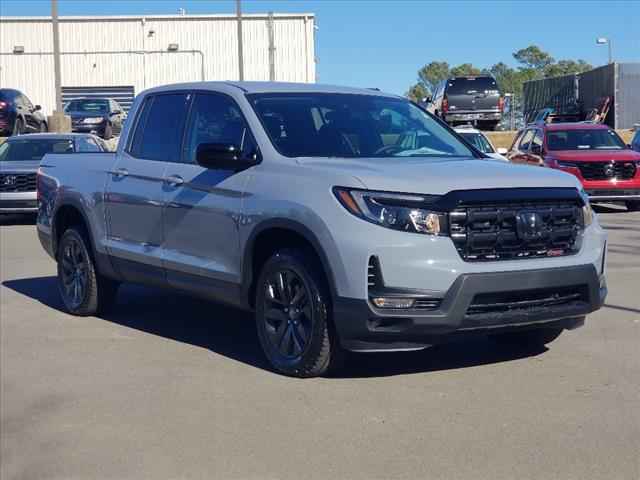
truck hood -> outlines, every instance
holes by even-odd
[[[327,171],[332,170],[337,173],[342,170],[345,175],[354,177],[362,182],[367,189],[375,190],[414,193],[437,194],[445,194],[449,191],[498,188],[555,187],[569,187],[582,188],[575,176],[557,170],[478,159],[435,159],[390,157],[392,158],[374,158],[352,159],[347,158],[307,159],[299,161],[302,165]]]
[[[0,162],[0,172],[4,173],[8,172],[23,173],[36,173],[40,165],[40,161],[27,160],[29,161],[4,161]]]
[[[576,162],[603,162],[618,161],[640,161],[640,153],[628,149],[622,150],[576,150],[550,151],[547,156],[560,160]]]

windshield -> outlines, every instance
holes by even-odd
[[[474,132],[458,132],[461,136],[475,147],[475,148],[484,153],[493,153],[495,152],[493,148],[487,139],[482,134]]]
[[[40,161],[45,154],[50,153],[70,153],[74,152],[74,148],[73,141],[69,139],[48,139],[44,140],[25,140],[6,142],[0,145],[0,162],[19,161]]]
[[[276,149],[282,154],[289,157],[344,157],[353,158],[376,157],[475,157],[470,150],[435,119],[405,99],[368,95],[320,93],[270,93],[247,95]]]
[[[557,151],[558,150],[620,150],[626,148],[625,144],[622,140],[613,130],[593,129],[586,129],[584,130],[548,131],[547,136],[547,146],[549,150]]]
[[[480,93],[485,94],[498,94],[498,87],[495,80],[490,77],[458,77],[448,80],[447,95],[468,95]]]
[[[64,110],[67,111],[90,113],[103,114],[108,111],[108,100],[95,100],[79,99],[77,100],[72,100],[66,105]]]

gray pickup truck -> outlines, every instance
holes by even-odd
[[[564,330],[582,325],[587,314],[601,307],[606,294],[605,265],[606,238],[576,178],[561,172],[494,161],[473,149],[440,120],[401,97],[370,90],[302,84],[209,82],[166,86],[145,91],[136,98],[116,153],[47,155],[40,166],[38,232],[43,246],[57,262],[60,292],[66,308],[75,315],[94,315],[112,306],[120,282],[133,282],[175,289],[254,311],[258,335],[265,354],[275,370],[298,377],[318,376],[339,364],[345,351],[409,351],[473,334],[489,334],[502,341],[547,344]]]

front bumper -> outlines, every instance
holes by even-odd
[[[558,326],[565,328],[573,328],[583,323],[585,315],[598,309],[603,305],[607,292],[603,271],[598,272],[593,264],[569,267],[519,271],[461,274],[440,300],[439,306],[433,310],[385,310],[374,307],[368,300],[340,298],[336,300],[334,310],[335,323],[344,347],[354,351],[418,349],[437,343],[441,343],[459,334],[496,332],[516,329]],[[580,297],[563,303],[534,306],[515,305],[481,309],[476,308],[478,299],[495,294],[497,299],[503,293],[512,297],[522,295],[523,300],[533,291],[580,291]],[[418,292],[414,290],[406,290],[404,296],[415,296]],[[402,295],[402,291],[395,289],[393,293]]]
[[[72,124],[72,131],[76,133],[89,133],[101,136],[104,132],[105,126],[104,122],[97,124],[84,124],[80,123],[76,124]]]
[[[34,213],[38,211],[37,196],[37,192],[33,191],[33,192],[0,193],[0,213],[5,214]]]
[[[640,200],[640,188],[623,188],[619,189],[587,189],[585,190],[589,198],[591,203],[606,202],[613,202],[635,200]]]

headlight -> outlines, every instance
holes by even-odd
[[[341,204],[352,214],[362,219],[390,229],[430,235],[446,235],[447,230],[447,218],[445,214],[430,210],[428,206],[436,200],[439,196],[425,195],[411,195],[350,189],[335,187],[334,193]]]
[[[104,118],[100,117],[88,117],[83,120],[83,123],[88,124],[97,124],[102,122]]]
[[[595,214],[590,204],[588,195],[584,189],[580,189],[580,194],[582,197],[584,202],[584,206],[582,207],[583,217],[583,222],[585,228],[591,225],[593,222]]]

